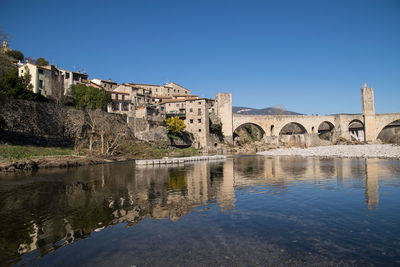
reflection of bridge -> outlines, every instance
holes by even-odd
[[[267,140],[270,141],[279,136],[295,134],[301,134],[307,138],[316,137],[320,134],[326,132],[331,132],[331,138],[328,140],[332,141],[340,137],[347,139],[355,139],[359,141],[372,141],[376,140],[380,132],[388,125],[400,119],[400,113],[382,114],[375,114],[373,88],[367,88],[366,84],[361,88],[362,100],[362,114],[351,114],[329,115],[320,116],[318,115],[241,115],[226,111],[227,105],[224,106],[218,105],[221,120],[222,122],[224,135],[231,137],[238,127],[247,124],[252,124],[258,126],[262,131]],[[230,94],[224,96],[225,98],[230,97]],[[286,130],[292,128],[292,132]],[[220,95],[217,100],[221,99]]]
[[[393,174],[391,168],[386,168],[379,164],[380,159],[343,159],[339,158],[329,159],[309,157],[276,157],[272,158],[266,157],[250,157],[246,158],[240,158],[228,159],[224,164],[224,174],[230,172],[234,173],[234,187],[246,186],[267,185],[271,188],[275,188],[273,194],[284,194],[289,193],[288,186],[292,183],[297,183],[301,181],[305,183],[309,182],[316,185],[327,182],[332,182],[336,180],[336,183],[341,186],[353,186],[351,182],[343,183],[344,180],[351,180],[356,181],[363,176],[365,177],[365,188],[364,192],[366,205],[367,209],[373,209],[378,207],[379,203],[379,177],[389,177]],[[224,177],[224,179],[229,179],[229,177]]]

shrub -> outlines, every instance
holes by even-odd
[[[186,126],[183,120],[178,117],[171,117],[166,119],[167,129],[168,127],[168,132],[174,134],[180,134],[185,130]]]
[[[73,97],[74,97],[74,101],[76,108],[83,109],[92,109],[90,110],[99,109],[106,110],[107,104],[111,102],[111,98],[110,94],[103,89],[98,89],[91,86],[87,86],[83,84],[78,84],[76,85],[72,85],[71,89]]]

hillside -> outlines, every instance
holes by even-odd
[[[232,108],[233,112],[238,114],[255,115],[300,115],[302,114],[298,113],[292,111],[284,110],[278,108],[268,107],[270,108],[256,109],[252,108],[244,107],[233,106]]]

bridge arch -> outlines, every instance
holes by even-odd
[[[395,143],[399,144],[400,142],[400,119],[396,120],[395,120],[386,125],[379,131],[376,139],[380,139],[382,142],[387,143]]]
[[[318,127],[318,137],[321,139],[325,140],[332,141],[333,137],[334,126],[331,122],[327,121],[324,121],[320,123]]]
[[[286,135],[303,134],[307,134],[307,131],[305,127],[301,124],[297,122],[289,122],[282,127],[279,133],[279,135]]]
[[[390,114],[377,114],[376,117],[376,138],[378,138],[378,136],[384,128],[388,126],[398,120],[400,120],[400,114],[398,113],[394,113]]]
[[[265,137],[267,133],[265,131],[263,128],[263,127],[256,123],[252,122],[245,122],[235,128],[233,132],[233,136],[234,142],[239,136],[240,138],[240,131],[245,131],[250,137],[252,141],[260,140]]]
[[[351,120],[348,126],[348,130],[351,138],[357,141],[364,141],[364,136],[365,130],[364,123],[361,121],[357,119]]]

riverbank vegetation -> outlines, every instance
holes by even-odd
[[[48,147],[32,146],[10,145],[2,144],[0,147],[0,162],[11,162],[21,160],[29,160],[37,158],[53,156],[63,156],[78,155],[72,148],[64,147]]]
[[[94,151],[90,153],[87,149],[77,152],[74,148],[66,147],[50,147],[0,144],[0,171],[30,170],[43,167],[47,168],[50,167],[65,167],[87,165],[105,163],[115,161],[141,159],[150,159],[166,157],[181,157],[198,155],[199,151],[194,148],[176,148],[165,145],[145,142],[137,142],[131,141],[124,144],[124,146],[116,151],[115,155],[111,156],[99,153],[101,151]]]

